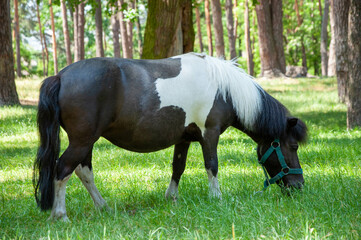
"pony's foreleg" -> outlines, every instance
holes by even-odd
[[[190,144],[190,142],[184,142],[175,145],[174,150],[173,162],[172,167],[173,165],[173,171],[171,180],[168,188],[165,194],[166,199],[167,198],[173,198],[174,201],[178,196],[178,187],[181,176],[185,170],[186,162],[187,155]]]
[[[109,208],[106,203],[106,202],[102,197],[96,186],[94,182],[94,177],[93,172],[91,166],[85,165],[84,167],[81,163],[75,170],[76,175],[78,176],[89,193],[93,200],[95,207],[102,209],[104,208],[107,209]]]
[[[218,165],[217,148],[219,136],[219,132],[216,130],[206,130],[203,140],[201,142],[202,149],[205,165],[206,170],[208,175],[209,185],[209,193],[211,197],[215,197],[221,199],[221,193],[219,184],[218,179]]]

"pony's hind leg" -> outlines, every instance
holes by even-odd
[[[166,198],[173,198],[174,201],[178,196],[178,187],[181,176],[183,173],[185,168],[186,162],[187,154],[190,144],[190,142],[182,142],[184,143],[176,144],[174,148],[173,164],[173,171],[171,181],[165,195]]]
[[[103,199],[94,182],[94,178],[91,161],[92,155],[92,151],[90,151],[87,156],[85,160],[74,170],[76,174],[82,182],[92,198],[95,206],[96,207],[100,209],[110,209],[107,205],[105,200]]]
[[[66,185],[71,175],[74,170],[85,158],[91,149],[89,146],[81,146],[75,145],[70,143],[70,145],[59,159],[56,164],[56,176],[54,182],[54,200],[52,209],[51,214],[49,220],[57,220],[59,219],[64,221],[68,221],[68,216],[67,218],[65,203]]]

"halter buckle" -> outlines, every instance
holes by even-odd
[[[277,140],[276,140],[272,142],[271,145],[272,148],[275,149],[279,147],[280,147],[280,142]]]
[[[286,168],[282,168],[281,171],[281,173],[282,171],[284,175],[288,175],[290,171],[290,168],[288,167],[284,167]]]

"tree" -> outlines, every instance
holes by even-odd
[[[102,19],[102,15],[101,2],[100,0],[96,0],[95,12],[95,18],[96,32],[95,36],[96,52],[96,56],[99,57],[104,57],[103,39],[102,32],[103,34]]]
[[[250,32],[249,15],[248,0],[245,0],[244,22],[245,24],[245,36],[246,52],[247,64],[248,74],[252,75],[253,77],[254,73],[254,69],[253,54],[251,45]]]
[[[348,45],[349,49],[348,54],[348,68],[349,72],[347,86],[347,126],[349,130],[355,127],[361,127],[361,65],[361,27],[361,1],[357,0],[350,0],[350,5],[348,17]]]
[[[76,2],[74,6],[73,16],[74,36],[74,62],[84,59],[85,55],[84,42],[84,34],[85,18],[84,13],[85,3],[83,2],[79,2],[81,3]]]
[[[130,38],[128,36],[127,28],[127,24],[124,18],[124,10],[123,8],[124,4],[124,0],[118,0],[118,2],[120,10],[118,13],[118,17],[120,26],[122,47],[123,53],[123,57],[126,58],[133,58],[132,47],[132,42],[129,42]]]
[[[329,47],[328,62],[328,76],[335,76],[336,74],[336,64],[335,41],[334,27],[335,28],[334,20],[332,12],[332,4],[331,5],[331,11],[329,15],[330,15],[331,34],[331,39]],[[332,2],[332,0],[330,1]]]
[[[72,59],[70,47],[70,39],[68,27],[67,12],[66,6],[65,4],[65,0],[60,0],[62,13],[62,18],[63,22],[62,24],[63,28],[64,40],[66,53],[66,57],[67,65],[69,65],[72,63]]]
[[[44,38],[43,34],[41,21],[39,7],[39,0],[36,1],[37,17],[39,27],[40,39],[42,49],[42,53],[43,71],[43,75],[46,76],[47,76],[47,66],[45,66],[49,63],[44,60],[46,60],[45,57],[44,40]]]
[[[175,0],[163,1],[149,0],[148,5],[148,14],[144,37],[144,45],[142,58],[164,58],[188,52],[193,51],[194,41],[194,32],[192,18],[192,0]]]
[[[232,0],[226,0],[226,6],[225,4],[226,10],[227,28],[229,44],[230,58],[232,59],[236,58],[236,50],[235,41],[236,39],[234,27],[233,9],[233,5]]]
[[[285,74],[285,59],[283,46],[283,42],[282,5],[282,0],[273,0],[270,2],[267,0],[260,0],[258,5],[256,5],[257,18],[258,22],[259,43],[260,47],[261,69],[261,76],[268,77],[276,77]]]
[[[14,71],[14,61],[12,43],[11,29],[10,6],[10,0],[4,0],[0,2],[0,23],[1,21],[0,30],[0,85],[0,106],[8,105],[19,104],[18,96],[16,90]]]
[[[18,4],[18,0],[14,0],[14,16],[15,24],[14,25],[16,44],[16,61],[17,69],[16,67],[17,76],[20,77],[22,76],[21,69],[21,63],[20,44],[20,38],[19,21]]]
[[[307,59],[306,52],[304,44],[304,35],[302,29],[301,32],[301,42],[302,60],[302,66],[307,69]],[[295,9],[297,17],[297,24],[299,29],[300,29],[302,24],[303,20],[300,13],[299,9],[298,0],[295,0]]]
[[[347,64],[348,56],[348,40],[347,36],[348,30],[348,15],[350,0],[331,0],[332,7],[331,8],[333,17],[335,22],[335,26],[334,30],[336,51],[336,73],[338,85],[338,94],[340,102],[346,103],[346,87],[348,76],[348,62]]]
[[[328,36],[327,28],[328,24],[329,6],[329,1],[327,0],[325,0],[325,2],[322,20],[321,39],[321,70],[322,76],[327,76],[328,72],[328,54],[327,50]]]
[[[211,23],[211,17],[210,13],[209,0],[205,0],[205,12],[206,26],[207,30],[208,44],[208,54],[211,56],[213,56],[213,42],[212,38]]]
[[[112,33],[113,45],[114,57],[120,58],[118,57],[122,56],[120,54],[120,50],[119,33],[119,28],[120,28],[118,19],[117,14],[113,14],[111,17],[111,23]],[[114,13],[115,9],[113,6],[113,11]]]
[[[143,51],[143,44],[141,31],[141,27],[139,15],[138,0],[134,0],[135,8],[136,12],[137,12],[136,16],[136,20],[135,23],[137,32],[138,48],[139,56],[141,56]]]
[[[196,18],[197,30],[198,40],[199,38],[200,51],[203,52],[203,46],[202,35],[201,31],[200,14],[199,8],[197,5],[195,9],[196,14]]]
[[[55,28],[54,17],[52,5],[52,0],[49,0],[49,3],[50,7],[49,7],[51,19],[52,36],[53,44],[53,51],[54,69],[54,74],[57,74],[58,72],[57,54],[57,48],[56,41]]]
[[[223,37],[224,31],[223,33],[222,16],[222,12],[221,7],[220,0],[211,0],[213,25],[214,27],[215,43],[216,53],[218,57],[225,57],[224,41]]]

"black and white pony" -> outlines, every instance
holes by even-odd
[[[36,201],[42,210],[52,209],[51,218],[67,220],[65,204],[65,191],[67,182],[74,171],[89,192],[96,206],[101,208],[107,205],[95,185],[92,168],[92,151],[94,143],[101,137],[122,148],[138,152],[154,152],[174,145],[173,172],[170,183],[165,195],[169,197],[177,196],[179,182],[186,165],[187,152],[191,142],[197,141],[202,145],[205,167],[208,175],[210,195],[217,197],[221,196],[218,180],[218,170],[217,147],[219,137],[228,127],[232,126],[249,135],[258,145],[257,151],[259,159],[272,179],[267,184],[275,182],[282,186],[300,188],[304,181],[297,154],[298,143],[306,139],[306,126],[302,121],[290,116],[286,108],[262,89],[256,82],[233,62],[219,59],[201,54],[190,53],[170,58],[158,60],[138,60],[107,58],[97,58],[80,61],[69,65],[57,75],[45,79],[41,87],[37,118],[40,135],[40,145],[34,167],[34,180]],[[68,133],[69,146],[59,159],[60,145],[59,134],[60,126]]]

